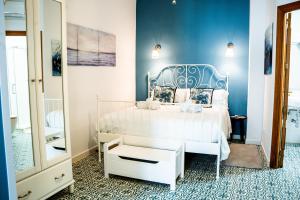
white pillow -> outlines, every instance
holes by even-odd
[[[141,101],[137,102],[136,106],[137,106],[138,109],[145,109],[156,110],[160,109],[161,104],[162,103],[158,101],[154,101],[150,98],[149,98],[145,101]]]
[[[148,109],[148,102],[144,101],[140,101],[138,102],[137,103],[137,108],[140,109]]]
[[[190,98],[190,89],[187,89],[177,88],[175,94],[175,98],[174,102],[177,103],[183,103]]]
[[[223,105],[228,107],[228,98],[229,94],[226,90],[220,89],[215,89],[213,93],[212,104],[217,105]]]
[[[161,102],[157,101],[151,101],[148,106],[148,109],[152,110],[156,110],[160,109],[161,105]]]

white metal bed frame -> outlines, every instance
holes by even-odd
[[[228,74],[224,75],[218,72],[218,71],[213,65],[207,64],[171,64],[161,69],[160,73],[154,73],[148,72],[148,85],[147,83],[148,91],[148,97],[151,97],[151,91],[157,86],[167,86],[175,88],[181,88],[185,89],[190,88],[206,88],[223,89],[228,91],[229,87],[229,79]]]
[[[59,110],[63,110],[63,99],[54,99],[46,98],[45,101],[45,112],[46,114],[50,112]]]
[[[217,156],[216,165],[217,163],[216,175],[216,179],[219,179],[221,148],[221,135],[216,142],[208,143],[192,141],[183,141],[185,146],[184,145],[185,152],[194,153],[213,155]],[[164,143],[168,143],[170,140],[151,139],[147,140],[147,138],[139,136],[135,136],[119,134],[123,139],[125,143],[135,145],[143,146],[147,147],[156,146],[159,148],[164,148]],[[219,85],[218,89],[224,89],[228,91],[228,76],[221,75],[214,66],[205,64],[188,65],[186,64],[176,64],[171,66],[180,67],[184,66],[187,70],[191,66],[200,66],[208,69],[212,71],[211,77],[208,79],[211,80],[213,76],[218,77],[222,80],[223,84]],[[131,105],[135,102],[131,101],[102,101],[97,95],[97,125],[96,129],[98,134],[114,135],[118,135],[118,134],[106,133],[101,133],[101,130],[99,130],[100,108],[101,108],[100,103],[121,103]],[[150,98],[151,92],[151,80],[155,79],[157,80],[164,70],[168,69],[170,66],[167,66],[161,70],[161,72],[157,75],[152,75],[148,72],[148,95]],[[172,86],[172,83],[176,87],[183,88],[179,83],[183,83],[177,80],[176,80],[171,83],[164,82],[165,85]],[[185,76],[181,77],[186,81],[185,88],[188,88],[188,82],[187,84],[189,78],[186,70]],[[206,84],[202,82],[204,79],[202,78],[200,82],[197,82],[193,88]],[[205,86],[209,87],[212,85],[208,84]]]

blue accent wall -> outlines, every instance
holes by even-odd
[[[177,0],[177,5],[173,6],[170,0],[137,0],[137,15],[136,68],[136,100],[145,100],[147,97],[147,71],[154,72],[160,70],[165,64],[213,64],[220,72],[229,74],[229,106],[231,114],[247,114],[248,66],[249,30],[249,15],[250,4],[249,0]],[[151,58],[151,53],[153,48],[158,42],[162,47],[160,58],[155,60]],[[231,58],[227,58],[225,54],[228,42],[233,42],[235,46],[235,56]]]
[[[0,199],[9,199],[8,179],[7,174],[7,169],[6,156],[4,140],[3,120],[2,115],[2,110],[1,97],[0,99]],[[1,89],[0,91],[0,98],[1,96]]]

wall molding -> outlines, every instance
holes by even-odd
[[[72,163],[75,163],[85,158],[94,153],[95,153],[98,148],[98,146],[97,145],[93,146],[93,147],[86,150],[74,156],[72,156]]]
[[[268,166],[270,165],[270,156],[269,158],[268,153],[267,155],[264,147],[262,143],[261,145],[262,149],[264,151],[262,151],[264,155],[267,160]]]
[[[261,145],[261,140],[257,139],[258,138],[254,139],[256,138],[251,139],[250,137],[250,139],[246,138],[246,142],[244,143],[249,144]]]

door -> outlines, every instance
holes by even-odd
[[[56,164],[70,157],[70,142],[68,120],[67,78],[66,37],[65,32],[66,34],[65,6],[64,1],[58,0],[40,0],[36,2],[39,19],[39,26],[36,32],[40,42],[40,52],[37,52],[37,55],[41,55],[37,61],[38,63],[37,74],[39,82],[38,91],[38,101],[39,115],[40,144],[42,156],[42,168],[47,168]]]
[[[11,124],[11,134],[13,143],[14,155],[14,161],[17,177],[17,181],[21,180],[41,170],[39,145],[37,112],[36,101],[36,88],[37,84],[36,79],[34,53],[34,30],[33,9],[31,0],[23,0],[17,1],[7,0],[5,3],[5,16],[6,38],[7,71],[7,75],[9,95],[10,116]]]
[[[283,47],[283,63],[284,65],[282,69],[283,69],[283,83],[282,88],[283,86],[282,92],[283,90],[282,96],[283,100],[282,113],[282,121],[281,138],[279,154],[279,166],[283,168],[283,160],[285,147],[286,135],[286,128],[288,113],[288,107],[289,87],[289,83],[290,63],[291,41],[291,21],[292,15],[291,13],[287,13],[285,17],[285,26],[284,31],[285,44]]]

